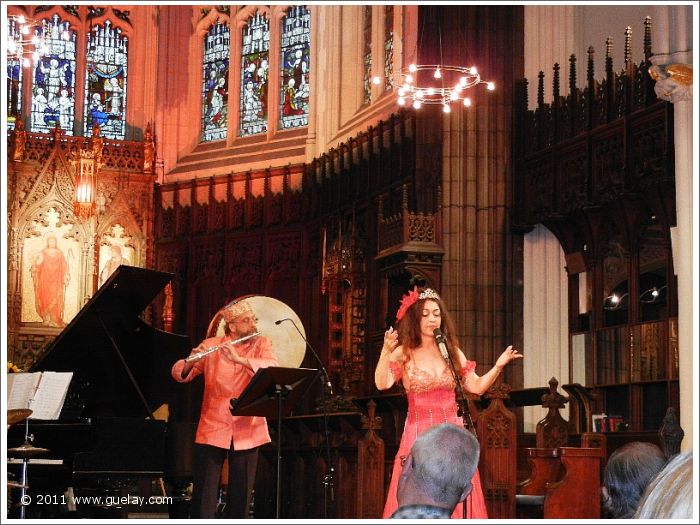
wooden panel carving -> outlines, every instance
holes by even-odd
[[[552,163],[552,159],[548,156],[541,156],[536,159],[529,160],[523,172],[524,190],[524,197],[527,203],[528,216],[534,219],[540,219],[548,216],[555,212],[555,172]]]
[[[625,187],[625,165],[624,130],[621,122],[606,133],[595,136],[593,140],[592,148],[593,190],[598,202],[605,202],[615,200],[623,194]]]
[[[226,261],[224,287],[227,297],[231,299],[243,295],[254,293],[259,293],[262,279],[262,242],[259,236],[250,236],[238,235],[227,240],[226,247]]]
[[[661,183],[667,183],[674,180],[670,175],[674,171],[668,167],[673,161],[673,149],[668,150],[667,135],[667,123],[663,112],[657,112],[644,119],[635,119],[631,126],[630,149],[631,164],[629,185],[631,190],[643,191]]]
[[[8,165],[9,214],[8,259],[8,355],[26,368],[31,365],[43,349],[78,312],[119,263],[141,266],[148,264],[148,238],[153,216],[153,177],[141,172],[143,144],[121,141],[105,141],[94,136],[87,145],[83,137],[67,137],[58,127],[49,134],[28,133],[18,128],[18,137],[12,140],[14,150]],[[87,146],[101,154],[95,194],[94,215],[78,218],[74,213],[75,174],[74,155]]]
[[[481,451],[479,466],[479,471],[489,516],[491,519],[512,518],[515,514],[516,450],[516,416],[504,407],[504,399],[508,399],[509,385],[501,384],[489,389],[485,396],[492,400],[488,407],[479,414],[477,427]]]
[[[194,203],[191,213],[193,213],[194,217],[194,222],[192,226],[192,233],[203,233],[208,230],[209,204],[204,204]]]
[[[569,149],[562,152],[558,175],[559,201],[558,209],[565,214],[569,214],[586,206],[589,202],[588,196],[590,184],[588,173],[588,153],[585,141],[579,141]]]
[[[188,281],[193,282],[203,277],[219,279],[219,283],[223,275],[224,245],[218,239],[207,239],[191,243],[189,259],[191,262],[189,266],[189,276]]]
[[[158,215],[158,237],[161,239],[165,239],[173,237],[175,233],[174,224],[174,216],[175,218],[174,208],[170,207],[165,209],[160,209]]]
[[[187,234],[191,231],[191,215],[192,211],[190,205],[182,206],[177,204],[175,208],[176,226],[176,235],[179,236]]]
[[[548,409],[547,415],[536,425],[536,447],[551,449],[567,445],[568,441],[568,423],[562,417],[559,411],[569,399],[557,392],[558,381],[554,377],[549,380],[550,393],[542,396],[542,406]]]
[[[230,228],[234,229],[238,229],[244,226],[245,199],[232,199],[229,201],[228,212],[228,223]]]

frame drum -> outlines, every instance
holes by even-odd
[[[271,340],[273,349],[278,359],[280,367],[296,368],[300,366],[304,358],[306,350],[305,331],[303,325],[294,310],[284,303],[271,297],[256,295],[248,295],[233,300],[217,312],[212,319],[207,330],[207,337],[224,336],[225,322],[221,312],[241,300],[246,300],[251,307],[257,320],[256,325],[262,336],[266,337]],[[292,323],[288,320],[276,325],[275,320],[290,319],[295,323],[302,335],[297,331]]]

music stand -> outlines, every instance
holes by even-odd
[[[275,367],[259,368],[247,386],[241,394],[239,398],[231,400],[231,414],[237,416],[261,416],[271,419],[276,417],[278,426],[277,447],[276,519],[280,519],[281,495],[281,456],[282,422],[283,417],[289,415],[301,396],[307,391],[310,386],[318,377],[320,370],[316,369]]]

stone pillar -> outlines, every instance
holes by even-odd
[[[555,236],[543,226],[538,226],[524,237],[523,258],[523,361],[524,388],[546,385],[550,377],[554,376],[563,384],[569,382],[568,351],[568,289],[563,252]],[[530,6],[524,7],[524,63],[525,75],[531,87],[528,91],[528,108],[534,110],[537,106],[537,78],[540,70],[545,72],[545,103],[552,103],[552,85],[551,68],[554,63],[568,64],[569,56],[575,48],[575,6]],[[524,430],[534,432],[536,423],[546,414],[541,407],[526,407],[523,412]]]
[[[531,88],[528,92],[528,106],[531,111],[537,107],[537,90],[533,89],[537,84],[538,73],[542,70],[545,74],[544,99],[546,103],[551,103],[553,94],[551,66],[555,63],[562,65],[568,64],[569,56],[573,52],[575,43],[574,18],[574,12],[575,6],[551,5],[525,5],[524,10],[524,37],[525,75]]]
[[[693,374],[698,364],[693,363],[693,333],[694,329],[693,300],[694,283],[693,268],[697,266],[697,259],[693,260],[693,175],[692,100],[674,103],[675,176],[677,225],[672,233],[674,261],[674,266],[678,280],[678,322],[680,413],[680,423],[685,432],[685,436],[681,446],[682,451],[691,450],[693,442],[693,425],[695,408],[693,402]]]
[[[565,262],[564,254],[557,238],[544,226],[538,224],[531,233],[525,235],[523,260],[523,353],[525,357],[523,361],[524,388],[545,386],[551,377],[556,377],[562,385],[569,382],[568,339],[568,279],[564,270]],[[541,406],[524,407],[523,415],[525,432],[534,432],[537,422],[547,414]],[[562,411],[562,416],[568,420],[568,404]]]
[[[514,37],[516,21],[515,11],[507,11],[503,8],[481,6],[477,9],[466,8],[467,13],[450,13],[456,17],[464,16],[463,21],[466,33],[474,32],[474,44],[471,51],[480,70],[487,70],[496,87],[494,93],[474,88],[474,105],[468,108],[453,104],[452,112],[447,115],[440,114],[438,107],[434,117],[442,119],[443,130],[442,185],[442,240],[444,251],[441,292],[457,324],[460,342],[467,358],[477,362],[477,373],[481,374],[489,369],[506,346],[511,343],[521,348],[521,341],[515,339],[521,328],[521,319],[514,320],[514,304],[520,300],[520,285],[514,277],[523,262],[510,229],[511,183],[510,140],[513,91],[512,71],[506,73],[505,68],[512,68],[511,41]],[[516,363],[506,369],[503,380],[517,389],[522,386],[522,364]]]
[[[698,263],[693,258],[693,161],[692,42],[689,30],[693,9],[689,6],[669,6],[668,24],[665,28],[666,32],[659,35],[660,30],[655,31],[653,50],[657,51],[651,58],[652,66],[650,73],[656,81],[655,90],[658,97],[674,104],[675,187],[676,191],[676,225],[671,231],[674,268],[678,282],[678,333],[680,412],[680,424],[685,433],[681,446],[682,451],[691,450],[693,442],[694,405],[693,400],[693,373],[697,365],[693,361],[694,324],[693,307],[693,269]]]

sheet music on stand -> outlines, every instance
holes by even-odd
[[[46,372],[22,373],[8,374],[7,392],[7,409],[24,409],[28,408],[32,410],[31,419],[50,420],[55,420],[59,418],[73,374],[73,372],[60,372],[44,371]]]

